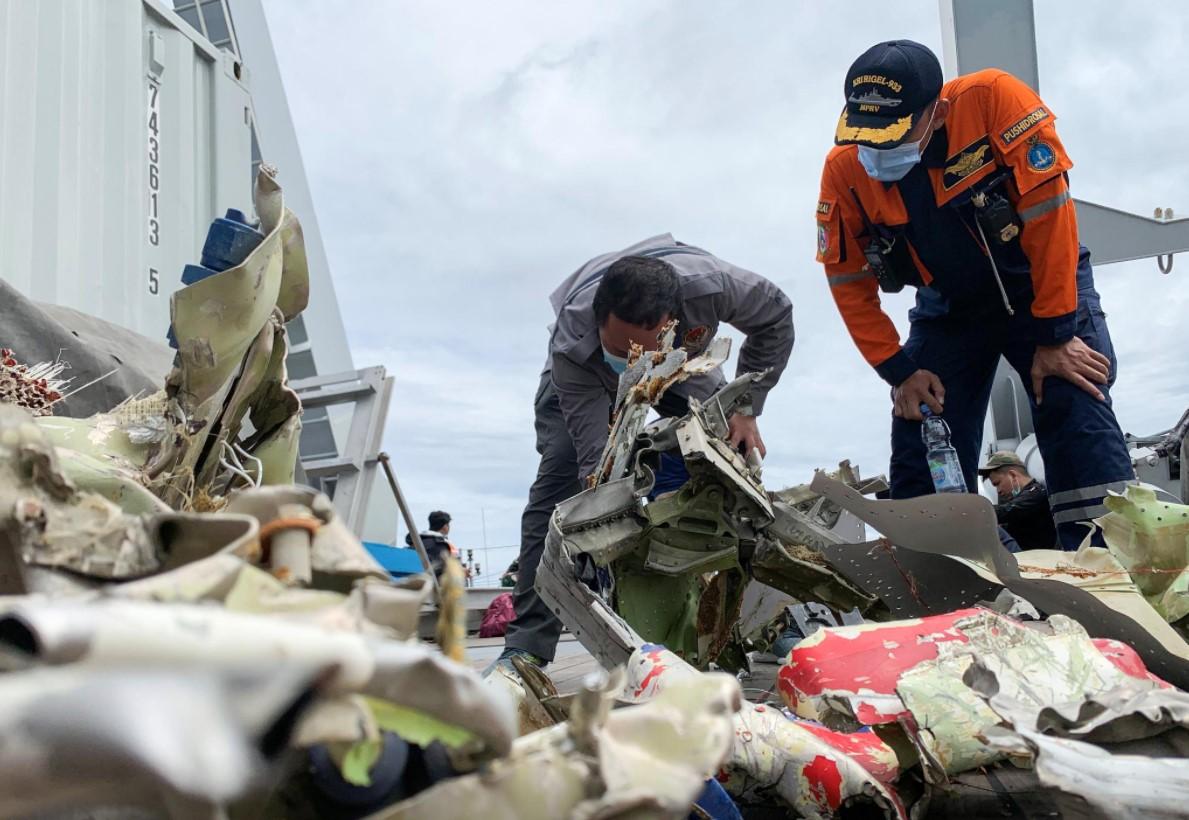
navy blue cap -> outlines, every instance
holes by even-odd
[[[943,84],[942,71],[937,57],[925,46],[909,40],[896,40],[877,44],[862,54],[848,70],[844,87],[846,102],[836,129],[835,145],[857,144],[880,148],[891,148],[905,141],[921,113],[939,94]]]

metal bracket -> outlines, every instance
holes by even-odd
[[[1033,0],[999,0],[991,4],[984,0],[940,0],[943,48],[943,64],[948,77],[994,67],[1008,71],[1039,92],[1039,78]],[[1087,241],[1096,265],[1160,256],[1171,258],[1172,253],[1189,251],[1189,219],[1162,220],[1141,216],[1110,207],[1076,199],[1078,233]]]
[[[338,374],[320,375],[291,382],[290,386],[297,394],[304,410],[353,403],[354,409],[345,445],[339,447],[340,455],[330,458],[302,459],[300,463],[308,481],[315,487],[328,480],[334,480],[333,499],[336,511],[355,535],[361,535],[379,455],[382,437],[394,379],[387,377],[385,367],[377,366]]]

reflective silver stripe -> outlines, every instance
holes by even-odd
[[[1123,492],[1126,486],[1135,482],[1125,481],[1117,481],[1104,484],[1051,493],[1049,497],[1050,504],[1055,506],[1074,502],[1100,499],[1106,496],[1108,491]]]
[[[840,285],[856,281],[860,281],[872,277],[870,272],[863,271],[858,273],[846,274],[835,276],[827,276],[830,287],[834,287]]]
[[[1071,193],[1067,190],[1055,196],[1023,210],[1019,212],[1021,220],[1026,223],[1038,218],[1063,205],[1071,199]]]
[[[1085,507],[1077,507],[1065,510],[1055,513],[1053,517],[1056,524],[1060,524],[1093,519],[1107,514],[1108,510],[1103,504],[1098,504]]]

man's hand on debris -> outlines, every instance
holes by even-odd
[[[744,456],[749,455],[753,449],[757,449],[761,457],[766,457],[766,448],[759,432],[756,417],[740,413],[736,413],[728,420],[728,440],[730,445],[737,450],[742,443]]]
[[[1092,349],[1080,338],[1076,336],[1061,344],[1050,346],[1036,346],[1031,372],[1032,383],[1037,405],[1041,405],[1043,397],[1043,379],[1048,376],[1057,376],[1074,384],[1101,401],[1105,398],[1095,384],[1106,384],[1109,380],[1110,360],[1104,355]]]
[[[919,407],[923,402],[936,414],[942,414],[945,390],[941,381],[937,375],[924,369],[918,369],[893,390],[894,416],[913,421],[921,421],[922,417]]]

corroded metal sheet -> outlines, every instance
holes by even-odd
[[[946,556],[928,554],[895,546],[885,538],[858,544],[826,544],[819,549],[829,565],[871,596],[879,599],[893,617],[898,619],[941,614],[994,600],[1002,587],[978,574],[968,565]]]

